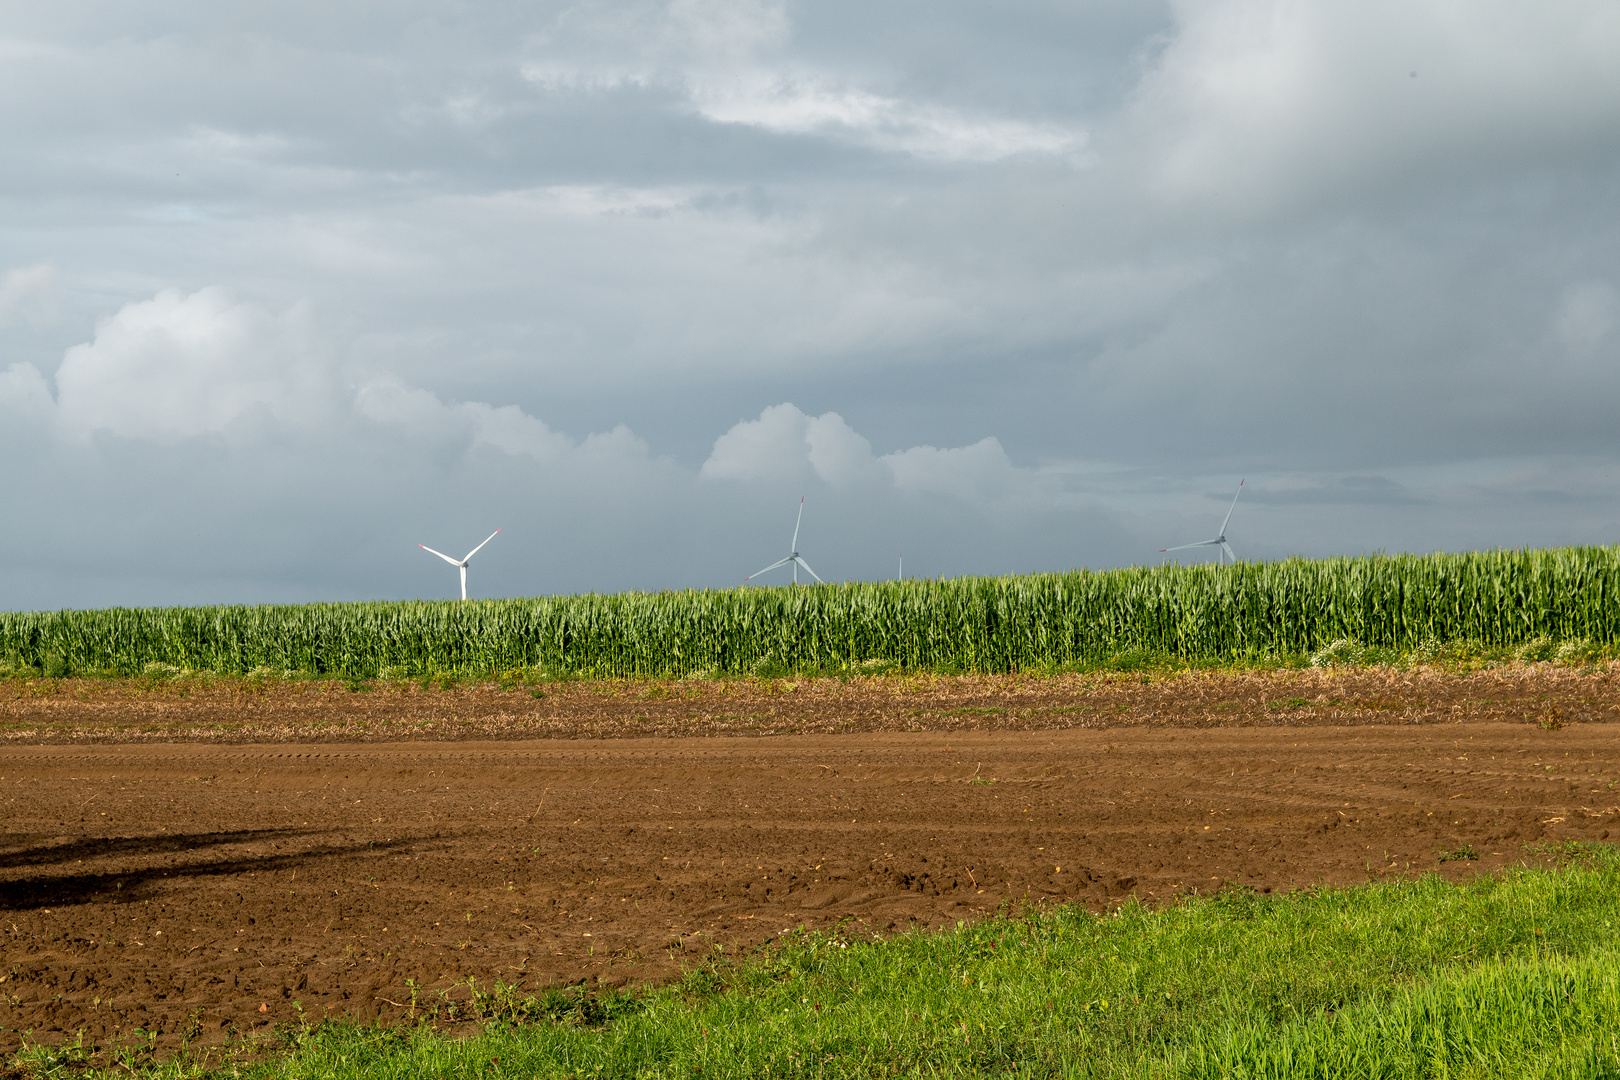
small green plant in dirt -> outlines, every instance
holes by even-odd
[[[721,954],[677,983],[633,996],[582,997],[579,990],[537,995],[465,985],[452,993],[456,1022],[481,1022],[478,1033],[454,1037],[422,1019],[395,1030],[324,1024],[299,1033],[286,1051],[234,1075],[274,1078],[447,1077],[966,1077],[1274,1078],[1609,1077],[1620,1075],[1620,946],[1620,851],[1609,845],[1566,845],[1542,851],[1556,866],[1516,869],[1457,885],[1432,877],[1270,895],[1239,888],[1154,909],[1130,902],[1099,916],[1079,907],[1024,911],[946,930],[878,937],[847,923],[829,934],[790,931],[752,956]],[[110,1074],[164,1076],[153,1063]]]
[[[1548,636],[1538,636],[1515,650],[1516,659],[1528,663],[1549,661],[1553,659],[1559,646]]]
[[[577,1026],[598,1027],[639,1008],[639,998],[622,991],[594,992],[582,986],[548,989],[538,994],[522,990],[520,986],[496,980],[489,989],[481,989],[475,977],[424,997],[415,983],[410,984],[411,994],[408,1006],[408,1019],[433,1026],[470,1022],[511,1027],[539,1023],[569,1023]]]
[[[1595,642],[1585,639],[1566,641],[1556,647],[1552,660],[1563,665],[1584,667],[1600,663],[1607,658],[1607,650]]]

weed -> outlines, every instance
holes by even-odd
[[[350,1080],[373,1076],[609,1076],[704,1077],[1057,1076],[1162,1078],[1379,1076],[1402,1080],[1424,1077],[1613,1076],[1620,1073],[1615,894],[1620,888],[1620,849],[1561,844],[1561,869],[1519,869],[1453,886],[1433,875],[1341,890],[1320,888],[1273,896],[1239,888],[1153,910],[1131,900],[1101,916],[1079,907],[1030,908],[935,933],[913,930],[878,940],[867,934],[793,932],[749,956],[715,949],[705,964],[670,986],[641,993],[458,983],[418,1004],[412,1022],[393,1028],[331,1023],[289,1033],[278,1056],[252,1075]],[[134,1056],[113,1075],[192,1076]],[[441,1025],[479,1025],[446,1034]]]

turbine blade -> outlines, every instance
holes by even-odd
[[[473,555],[490,541],[500,531],[499,527],[495,532],[490,535],[486,540],[469,552],[462,562],[469,560]]]
[[[797,538],[802,520],[802,515],[804,504],[804,497],[801,495],[801,505],[799,509],[790,550],[796,552],[797,550]]]
[[[465,563],[459,565],[460,572],[462,599],[464,602],[467,598],[466,586],[467,568]]]
[[[418,546],[425,550],[443,559],[452,565],[457,566],[462,565],[459,561],[454,559],[435,550],[419,544]]]
[[[808,564],[801,558],[795,556],[794,560],[798,566],[802,566],[818,583],[824,583]]]
[[[1240,484],[1236,494],[1221,527],[1220,536],[1224,539],[1226,528],[1239,497],[1245,480],[1240,478]]]
[[[1230,545],[1223,541],[1221,547],[1226,556],[1229,556],[1234,564],[1238,563],[1238,558]]]
[[[745,582],[788,564],[794,560],[789,556],[778,561],[751,575],[743,579]]]
[[[1182,550],[1204,546],[1220,545],[1223,541],[1219,539],[1212,540],[1182,545],[1164,549],[1160,549],[1160,553]]]

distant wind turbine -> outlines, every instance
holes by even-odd
[[[1226,540],[1226,529],[1246,478],[1240,481],[1240,485],[1221,527],[1219,535],[1214,539],[1160,550],[1163,553],[1205,546],[1218,546],[1222,565],[1224,565],[1226,557],[1230,557],[1234,564],[1238,561],[1237,556]]]
[[[793,569],[793,583],[797,585],[797,569],[802,566],[818,583],[824,583],[797,551],[797,537],[802,518],[804,499],[801,496],[801,504],[793,536],[790,555],[745,578],[744,582],[786,565],[791,565]]]
[[[464,602],[467,598],[467,566],[472,556],[492,539],[502,529],[498,529],[459,561],[435,550],[419,544],[422,549],[431,553],[459,568],[461,587],[461,597]]]

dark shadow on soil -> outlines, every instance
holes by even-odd
[[[389,840],[325,846],[277,856],[255,856],[117,872],[57,876],[0,882],[0,910],[20,911],[51,907],[63,907],[98,902],[122,904],[148,899],[155,889],[170,879],[177,883],[185,879],[291,870],[321,860],[361,854],[375,854],[414,844],[414,840]]]
[[[0,870],[18,867],[33,867],[79,860],[181,853],[222,845],[280,840],[324,833],[331,830],[300,828],[274,828],[207,833],[175,834],[164,833],[146,836],[88,837],[61,843],[47,843],[0,852]],[[34,834],[24,837],[7,837],[13,842],[51,834]]]

